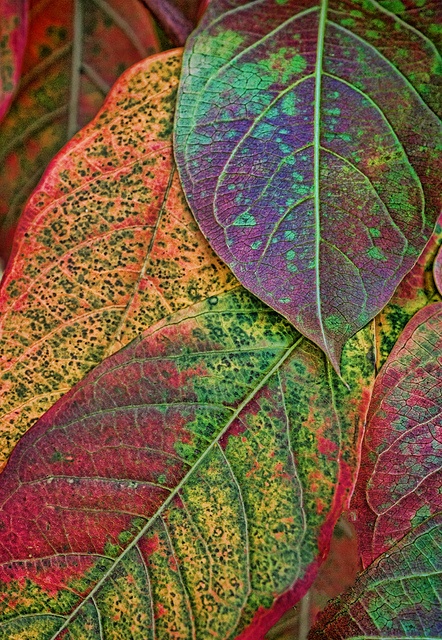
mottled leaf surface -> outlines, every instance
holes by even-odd
[[[354,444],[366,407],[372,376],[370,331],[361,332],[345,346],[342,369],[351,390],[341,383],[322,351],[295,331],[290,324],[239,286],[229,292],[214,296],[165,320],[99,365],[51,409],[21,438],[0,478],[0,543],[1,615],[0,638],[88,638],[113,637],[123,639],[261,638],[282,612],[303,595],[312,582],[322,555],[326,550],[356,468]]]
[[[0,254],[4,259],[9,256],[12,239],[18,218],[28,197],[36,185],[48,163],[64,144],[83,126],[95,116],[110,88],[126,68],[160,50],[150,13],[136,0],[31,0],[29,34],[23,64],[23,73],[18,93],[7,117],[0,128],[0,222],[2,226],[0,237]]]
[[[9,107],[19,81],[22,62],[26,42],[27,28],[28,0],[0,0],[0,121],[2,120]]]
[[[257,0],[214,0],[186,46],[176,125],[176,155],[187,198],[202,229],[215,251],[227,262],[241,282],[325,350],[337,370],[343,342],[381,310],[423,249],[440,210],[442,79],[441,55],[429,37],[429,19],[415,18],[422,5],[420,1],[379,4],[376,0]],[[434,39],[440,38],[442,4],[432,2],[432,22],[436,23]]]
[[[436,257],[442,244],[442,215],[441,213],[429,241],[417,262],[411,270],[400,283],[389,302],[375,318],[376,348],[376,357],[377,367],[380,368],[387,358],[406,325],[415,313],[427,305],[441,300],[442,288],[437,289],[437,262]]]
[[[424,308],[414,316],[405,329],[376,380],[367,418],[368,422],[363,443],[360,471],[352,502],[352,506],[357,514],[356,524],[363,561],[365,566],[399,540],[412,528],[442,508],[442,302]]]
[[[354,528],[344,515],[338,521],[334,530],[329,552],[326,559],[320,568],[317,576],[312,586],[302,600],[294,607],[287,612],[265,636],[265,640],[299,640],[306,637],[321,611],[326,607],[328,601],[339,596],[346,590],[355,584],[357,575],[361,568],[356,535]]]
[[[236,284],[235,279],[210,250],[185,203],[172,158],[171,131],[181,57],[181,52],[166,52],[137,65],[127,72],[115,87],[101,113],[57,157],[28,204],[20,223],[13,254],[3,281],[0,296],[1,409],[0,448],[3,463],[20,435],[62,395],[107,355],[133,339],[140,331],[173,312]]]
[[[372,564],[359,578],[355,586],[339,600],[330,605],[321,616],[316,626],[309,636],[309,640],[383,640],[436,639],[441,637],[442,623],[442,559],[440,551],[442,547],[442,514],[438,513],[416,528],[391,549]]]
[[[440,294],[442,296],[442,248],[439,248],[439,250],[435,260],[434,267],[434,280]]]

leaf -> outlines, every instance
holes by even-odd
[[[338,378],[322,352],[293,329],[291,325],[239,286],[172,315],[99,365],[53,407],[21,438],[0,478],[0,576],[2,581],[1,628],[9,640],[37,636],[41,638],[99,638],[100,626],[105,637],[141,639],[155,638],[260,638],[282,612],[303,595],[312,582],[353,478],[356,465],[354,443],[365,412],[373,372],[367,354],[372,347],[370,330],[359,333],[345,348],[342,367],[351,391]]]
[[[338,371],[342,344],[381,310],[425,246],[440,208],[441,146],[442,79],[442,58],[427,36],[408,24],[421,2],[385,3],[385,9],[377,1],[325,0],[261,0],[257,3],[238,0],[214,0],[186,46],[176,119],[176,157],[186,196],[201,228],[218,255],[227,262],[242,284],[287,318],[325,351]],[[442,24],[442,5],[432,3],[433,23]],[[401,19],[393,13],[400,7]]]
[[[102,111],[56,158],[29,202],[20,223],[13,252],[0,292],[0,399],[0,451],[3,464],[21,434],[63,394],[106,356],[130,341],[145,328],[174,311],[236,285],[235,279],[210,250],[185,203],[172,159],[171,132],[181,58],[180,51],[164,53],[138,64],[125,74],[112,91]]]
[[[355,530],[345,517],[341,516],[336,525],[334,530],[329,552],[326,559],[320,568],[317,576],[311,588],[300,602],[283,616],[273,628],[266,635],[265,640],[290,640],[306,638],[308,633],[319,613],[323,610],[330,599],[340,596],[347,589],[354,585],[360,566]]]
[[[12,239],[18,218],[25,203],[54,154],[83,126],[95,116],[110,88],[124,70],[134,63],[159,50],[152,18],[137,0],[32,0],[28,40],[23,65],[23,75],[18,93],[9,113],[0,130],[0,220],[3,224],[0,241],[0,253],[5,259],[9,256]]]
[[[442,296],[442,248],[440,247],[436,258],[434,264],[434,279],[437,289]]]
[[[375,319],[376,345],[376,359],[378,368],[384,363],[406,325],[416,312],[427,305],[441,300],[441,296],[437,290],[436,275],[433,279],[433,267],[438,250],[442,243],[442,214],[441,214],[432,235],[423,252],[414,266],[401,282],[388,303]]]
[[[339,600],[330,605],[322,615],[317,625],[309,636],[309,640],[360,640],[364,639],[385,640],[392,638],[399,640],[406,640],[414,638],[439,638],[442,625],[441,603],[442,597],[442,566],[440,550],[442,546],[442,514],[438,513],[416,528],[390,550],[373,563],[360,577],[354,588]]]
[[[19,80],[24,49],[26,43],[27,27],[27,10],[28,12],[27,0],[0,0],[0,122],[8,110],[17,86]]]
[[[420,310],[407,325],[376,380],[367,418],[367,427],[363,442],[360,471],[351,506],[357,513],[356,525],[363,562],[365,566],[389,548],[415,526],[442,508],[442,473],[441,410],[442,369],[440,365],[442,353],[442,301]]]

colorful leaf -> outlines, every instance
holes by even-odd
[[[9,108],[9,107],[19,81],[24,50],[26,42],[27,28],[28,6],[27,0],[0,0],[0,122]]]
[[[430,638],[434,639],[439,638],[442,627],[442,559],[440,551],[442,547],[442,514],[438,513],[415,529],[390,550],[373,563],[360,577],[354,588],[338,601],[330,605],[321,616],[317,625],[309,636],[309,640],[360,640],[369,638],[373,640],[387,640],[391,638],[402,640]]]
[[[423,252],[414,266],[401,282],[388,303],[375,319],[376,345],[376,361],[379,368],[384,363],[406,325],[415,313],[426,305],[442,300],[437,288],[437,275],[435,271],[433,276],[433,267],[439,248],[442,244],[442,214],[441,214],[432,235]]]
[[[442,59],[429,37],[411,24],[421,0],[383,4],[350,0],[261,0],[257,3],[240,0],[212,0],[200,25],[187,42],[176,122],[176,156],[187,199],[210,244],[246,287],[290,320],[303,333],[325,350],[337,370],[343,342],[384,307],[402,277],[410,270],[427,241],[440,208],[441,168]],[[442,24],[442,3],[432,3],[433,23]]]
[[[235,278],[210,250],[185,203],[173,162],[171,143],[171,131],[181,59],[181,52],[168,52],[138,64],[125,74],[112,91],[102,111],[55,159],[39,187],[31,198],[20,222],[13,253],[0,292],[1,409],[0,458],[3,463],[20,435],[62,395],[106,356],[130,341],[145,328],[174,311],[236,285]]]
[[[442,302],[425,307],[418,312],[408,324],[376,380],[367,418],[368,422],[362,448],[360,471],[352,503],[357,515],[356,525],[362,557],[365,566],[389,548],[415,526],[442,508],[442,366]]]
[[[434,280],[440,294],[442,295],[442,247],[440,247],[436,258],[434,264]],[[441,234],[442,236],[442,231]]]
[[[373,372],[368,355],[372,345],[370,331],[361,332],[345,346],[342,368],[350,389],[340,381],[322,351],[296,332],[291,325],[238,285],[233,291],[209,298],[164,320],[122,350],[105,360],[54,406],[21,438],[0,478],[1,631],[11,640],[25,637],[54,638],[100,638],[100,632],[123,638],[159,638],[261,638],[278,616],[308,590],[329,541],[355,470],[354,442],[364,415]]]
[[[286,640],[305,639],[319,614],[323,610],[330,599],[338,597],[347,589],[354,585],[360,566],[356,535],[354,529],[345,516],[341,516],[335,527],[329,552],[326,559],[320,568],[317,576],[312,586],[306,595],[295,607],[288,611],[266,635],[265,640]]]
[[[92,0],[86,3],[81,0],[32,0],[28,40],[23,65],[23,75],[18,94],[0,130],[0,220],[3,226],[0,241],[0,254],[6,259],[9,255],[12,238],[18,218],[25,203],[52,157],[77,131],[95,116],[111,86],[126,68],[158,50],[158,43],[151,16],[138,0]]]

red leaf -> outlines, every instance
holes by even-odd
[[[365,566],[399,540],[412,528],[442,508],[442,428],[441,419],[442,403],[442,303],[436,303],[419,311],[407,325],[376,380],[367,418],[368,423],[363,443],[360,471],[351,506],[357,513],[356,523],[363,561]]]
[[[442,295],[442,247],[440,247],[437,256],[434,263],[434,277],[435,283],[438,289],[440,294]]]
[[[0,114],[0,122],[8,110],[20,78],[23,55],[26,42],[28,14],[28,0],[0,0]]]
[[[86,4],[76,0],[32,0],[31,7],[29,33],[23,64],[23,75],[19,91],[0,130],[0,222],[2,226],[0,237],[0,255],[7,259],[16,224],[22,208],[52,157],[70,138],[96,114],[111,86],[126,68],[158,50],[159,46],[150,14],[137,0],[92,0]]]
[[[0,479],[0,557],[4,598],[0,605],[3,629],[20,628],[29,635],[58,634],[68,629],[74,637],[101,624],[118,637],[128,637],[126,625],[130,619],[132,637],[149,638],[154,624],[158,638],[227,637],[258,640],[287,608],[300,599],[312,582],[351,484],[356,464],[354,448],[372,377],[366,349],[370,346],[370,330],[359,333],[344,349],[343,366],[351,391],[339,380],[322,352],[240,286],[171,316],[101,364],[45,414],[20,441]],[[324,451],[325,438],[336,445]],[[16,601],[13,614],[8,603]]]
[[[439,513],[415,528],[389,551],[381,556],[364,572],[359,576],[355,586],[340,599],[331,603],[320,617],[317,624],[308,636],[308,640],[353,640],[360,639],[383,640],[396,639],[405,640],[430,638],[434,639],[439,638],[442,627],[442,611],[441,607],[442,593],[442,563],[441,559],[442,537],[442,514]]]
[[[441,300],[435,281],[437,277],[436,271],[435,258],[442,243],[442,213],[438,220],[432,235],[423,252],[412,269],[405,277],[399,285],[388,303],[375,319],[376,347],[376,361],[378,369],[384,363],[406,325],[416,312],[428,304]],[[434,279],[433,276],[433,264],[434,266]]]

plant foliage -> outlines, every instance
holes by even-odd
[[[227,0],[197,3],[167,0],[31,0],[30,4],[1,0],[0,80],[1,140],[0,198],[2,256],[9,259],[0,289],[0,595],[0,639],[15,640],[149,640],[259,640],[295,604],[298,638],[312,638],[441,638],[440,548],[442,407],[441,219],[442,5],[436,0]],[[352,581],[342,568],[346,546],[335,543],[333,556],[314,580],[327,554],[337,521],[346,510],[356,529],[363,570],[353,587],[318,616],[318,609]],[[204,13],[201,22],[187,39],[192,24]],[[349,529],[342,518],[334,533]],[[170,47],[186,40],[184,51]]]

